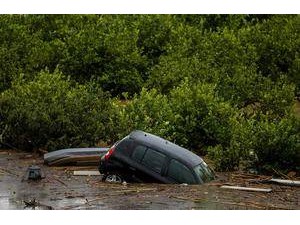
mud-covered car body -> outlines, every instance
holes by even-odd
[[[212,171],[200,157],[190,151],[164,139],[154,135],[141,131],[134,131],[111,147],[107,153],[101,157],[99,169],[100,173],[104,174],[103,179],[113,176],[119,181],[123,180],[137,182],[148,182],[171,183],[201,184],[214,179],[214,175]]]

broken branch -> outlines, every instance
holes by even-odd
[[[239,190],[248,191],[263,192],[271,192],[272,190],[272,189],[256,188],[245,187],[235,186],[228,186],[224,185],[220,187],[223,188],[228,189]]]
[[[287,180],[279,179],[270,179],[268,182],[280,184],[291,186],[300,186],[300,181]]]

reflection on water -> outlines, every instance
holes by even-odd
[[[46,183],[40,182],[23,182],[16,180],[11,180],[8,176],[7,179],[1,180],[0,185],[0,209],[6,209],[10,210],[14,209],[37,210],[62,209],[103,209],[107,208],[104,203],[100,201],[96,201],[89,203],[82,193],[81,196],[79,193],[83,191],[88,191],[86,186],[82,185],[72,186],[71,190],[68,188],[63,186],[54,187]]]

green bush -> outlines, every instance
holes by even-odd
[[[269,79],[265,79],[262,83],[262,87],[258,90],[259,97],[256,101],[261,103],[261,109],[264,114],[268,115],[270,119],[278,117],[280,118],[286,115],[290,110],[294,102],[295,94],[295,84],[288,82],[286,77],[282,76],[275,82],[274,82]]]
[[[214,146],[209,146],[207,150],[208,154],[208,155],[214,162],[214,169],[217,171],[230,171],[237,170],[239,167],[241,158],[239,150],[226,147],[224,147],[221,145],[218,145]]]
[[[116,101],[114,103],[116,115],[114,127],[120,133],[112,135],[120,138],[135,129],[139,129],[162,136],[178,144],[188,148],[200,151],[200,148],[204,145],[226,144],[230,139],[229,120],[227,119],[234,115],[235,111],[229,104],[221,101],[214,95],[214,86],[207,84],[195,85],[186,80],[183,84],[171,91],[170,95],[165,95],[161,94],[155,89],[147,90],[143,89],[140,95],[136,95],[131,101],[127,101],[125,104],[121,104]]]
[[[300,156],[300,120],[293,116],[288,115],[280,119],[272,120],[262,114],[257,114],[255,118],[247,119],[240,118],[234,120],[230,129],[232,134],[229,145],[213,147],[209,148],[209,156],[214,159],[216,168],[218,170],[232,170],[238,168],[240,164],[246,162],[245,166],[255,168],[262,171],[277,169],[299,170]]]
[[[41,72],[33,81],[27,82],[21,79],[13,83],[12,88],[2,93],[0,98],[1,108],[0,114],[7,127],[7,129],[3,137],[3,141],[19,148],[29,150],[33,148],[45,147],[50,150],[60,148],[84,146],[93,146],[100,140],[106,140],[106,126],[109,121],[110,102],[107,95],[97,88],[92,85],[78,85],[65,78],[60,72],[56,71],[51,74],[47,72]]]
[[[160,56],[166,53],[166,46],[170,40],[170,35],[172,31],[172,27],[174,30],[174,20],[171,15],[140,15],[136,19],[138,26],[139,31],[137,45],[141,51],[142,55],[147,57],[150,66],[154,65],[157,63]]]
[[[298,91],[300,86],[299,79],[299,67],[296,66],[298,61],[300,38],[299,34],[300,30],[300,15],[273,15],[270,19],[257,24],[246,31],[241,37],[243,43],[247,45],[251,45],[255,47],[257,56],[256,65],[257,63],[257,72],[266,77],[269,77],[273,80],[277,80],[282,74],[288,75],[289,80],[295,83]]]
[[[143,82],[143,78],[142,73],[144,69],[145,59],[141,56],[139,48],[137,47],[138,37],[138,31],[136,23],[133,19],[125,15],[86,15],[78,18],[77,23],[74,27],[74,33],[65,37],[62,57],[58,63],[63,73],[69,75],[75,80],[81,83],[92,80],[98,82],[105,91],[109,91],[114,96],[120,95],[125,91],[132,95],[137,92],[140,92]]]
[[[229,105],[231,104],[222,101],[215,96],[214,86],[207,84],[193,84],[187,80],[178,87],[171,91],[170,95],[165,95],[158,93],[156,89],[147,90],[143,89],[140,95],[136,95],[131,101],[127,101],[125,104],[121,104],[117,101],[114,103],[116,115],[115,122],[115,129],[119,133],[112,135],[120,138],[127,134],[132,130],[139,129],[162,136],[178,144],[193,150],[195,150],[204,155],[206,151],[201,147],[220,144],[225,145],[229,145],[231,134],[230,126],[231,118],[235,116],[238,111]]]
[[[242,135],[237,136],[235,142],[237,142],[240,150],[245,152],[246,150],[250,153],[253,153],[255,157],[252,161],[253,165],[260,170],[272,168],[281,169],[299,169],[300,157],[300,120],[292,116],[287,116],[279,120],[271,120],[266,117],[260,116],[260,120],[249,120],[242,126],[248,127],[247,131]]]
[[[178,87],[171,91],[170,96],[170,103],[173,110],[173,124],[174,129],[172,133],[174,139],[180,144],[190,148],[197,149],[204,145],[210,145],[223,144],[227,143],[230,138],[229,119],[234,116],[235,110],[227,103],[220,100],[215,94],[215,86],[208,84],[193,84],[187,80]]]
[[[172,126],[170,121],[173,116],[172,112],[172,108],[169,103],[167,96],[160,94],[157,90],[153,89],[149,90],[143,88],[140,95],[135,95],[133,99],[122,104],[115,102],[114,104],[118,116],[115,120],[115,130],[119,133],[115,134],[118,138],[123,137],[132,131],[137,129],[156,134],[167,138],[169,133],[170,126]]]

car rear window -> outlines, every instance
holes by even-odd
[[[192,173],[190,169],[183,164],[178,161],[174,159],[172,159],[169,164],[167,175],[169,177],[170,177],[180,183],[186,183],[191,184],[196,183],[195,178]]]
[[[133,140],[126,137],[127,138],[125,138],[118,143],[116,147],[116,151],[117,151],[127,156],[131,155],[133,150],[131,146],[132,146],[133,142]]]
[[[160,173],[161,171],[166,158],[167,157],[163,154],[150,148],[148,148],[142,161],[142,163],[156,172]]]

